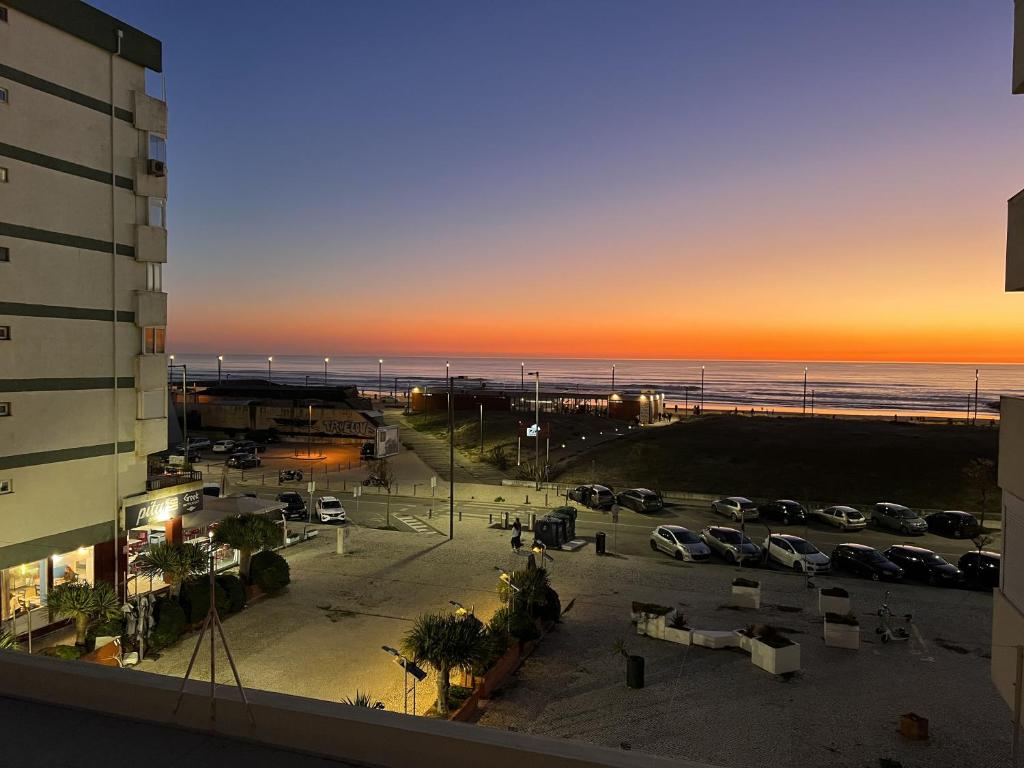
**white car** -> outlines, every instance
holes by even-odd
[[[322,496],[316,500],[315,508],[321,522],[346,522],[346,512],[339,499],[332,496]]]
[[[699,536],[684,527],[675,525],[664,525],[652,530],[650,537],[650,545],[652,550],[666,552],[678,560],[695,561],[707,561],[710,557],[710,548],[703,542]]]
[[[212,451],[216,453],[234,453],[235,441],[231,440],[220,440],[212,443]]]
[[[717,500],[712,503],[712,511],[718,514],[726,516],[735,522],[751,520],[755,520],[759,518],[759,511],[756,504],[750,500],[744,497],[725,497]]]
[[[824,509],[813,510],[810,515],[821,521],[839,528],[844,531],[862,529],[867,526],[867,519],[860,511],[848,506],[832,506]]]
[[[769,559],[785,567],[790,568],[800,573],[819,573],[828,572],[831,567],[831,562],[829,557],[818,550],[814,545],[802,538],[787,534],[774,534],[765,539],[764,546],[767,550]]]

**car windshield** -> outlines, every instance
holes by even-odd
[[[740,544],[748,544],[752,543],[749,538],[736,531],[719,531],[717,535],[718,538],[734,546],[740,546]]]
[[[910,519],[918,517],[916,513],[909,509],[901,509],[896,511],[896,515],[902,519]]]
[[[882,554],[875,550],[861,551],[861,558],[867,562],[880,563],[885,562],[886,558]]]
[[[933,553],[923,554],[922,557],[923,561],[928,564],[933,565],[941,565],[947,563],[942,557],[937,554]]]
[[[818,553],[818,550],[809,542],[799,539],[791,539],[787,541],[797,553],[806,555]]]
[[[690,531],[677,531],[673,533],[675,537],[681,544],[691,544],[700,542],[700,538]]]
[[[341,508],[341,503],[336,500],[325,500],[321,502],[321,507],[325,509],[336,509]]]
[[[653,494],[646,494],[641,497],[645,503],[649,503],[654,502],[658,500],[657,496]]]
[[[757,505],[754,503],[749,501],[745,501],[740,503],[740,507],[745,510],[749,510],[756,509]]]

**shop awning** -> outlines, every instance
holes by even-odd
[[[184,515],[182,519],[182,524],[185,529],[205,527],[227,517],[240,514],[267,514],[284,510],[288,505],[277,501],[246,496],[233,496],[221,498],[205,497],[204,502],[204,509]]]

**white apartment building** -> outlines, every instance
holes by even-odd
[[[1003,518],[1003,546],[999,585],[993,597],[992,676],[997,689],[1010,707],[1015,725],[1020,728],[1024,706],[1024,577],[1024,398],[1002,397],[1001,412],[998,479],[1002,494]],[[1009,200],[1006,272],[1006,291],[1024,291],[1024,189]],[[1014,11],[1014,43],[1012,89],[1013,94],[1024,94],[1024,0],[1016,0]]]
[[[108,581],[125,590],[124,508],[147,498],[147,455],[167,448],[166,295],[161,284],[166,252],[166,103],[146,94],[146,69],[161,72],[161,42],[78,0],[0,0],[0,628],[24,632],[30,620],[46,625],[46,590],[66,580]]]

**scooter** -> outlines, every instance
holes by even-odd
[[[888,604],[890,592],[886,591],[882,603],[878,609],[879,625],[875,630],[883,644],[893,641],[907,641],[911,637],[909,628],[912,624],[913,615],[909,613],[902,616],[907,626],[893,626],[896,618]]]

